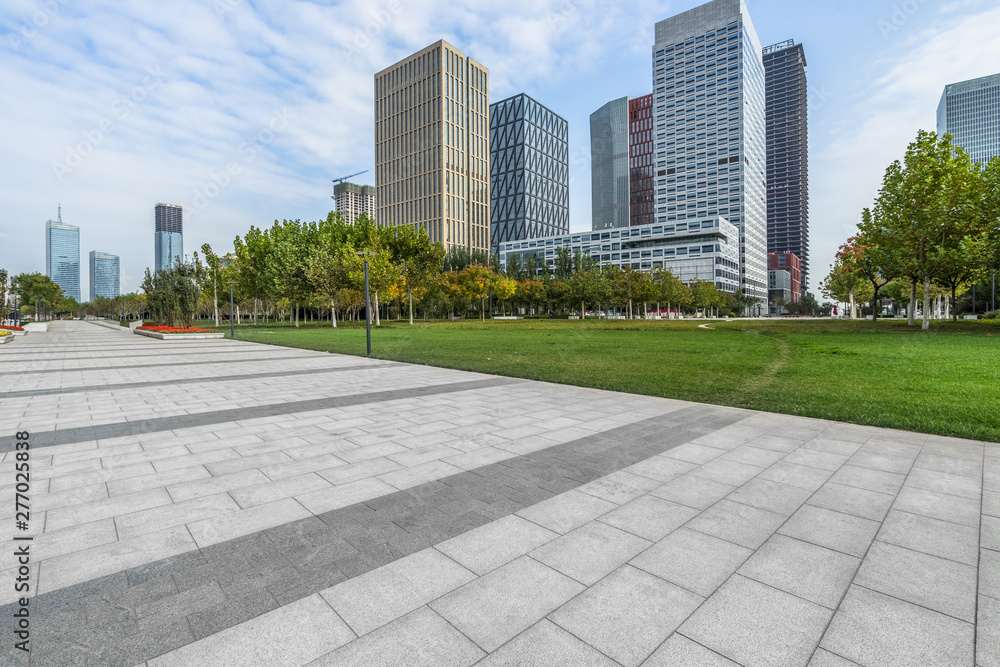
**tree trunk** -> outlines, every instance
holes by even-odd
[[[648,315],[648,305],[646,301],[643,302],[644,307],[643,318],[641,319],[646,319]]]
[[[849,294],[850,312],[850,317],[852,320],[857,319],[857,314],[856,303],[854,297],[854,293],[852,290]]]
[[[628,319],[630,320],[634,319],[633,316],[633,307],[632,300],[630,297],[628,304]]]
[[[409,313],[409,323],[412,327],[413,323],[413,301],[412,290],[408,288]]]
[[[258,300],[256,296],[254,298],[254,326],[257,327],[259,322],[258,317]]]
[[[910,298],[908,308],[908,326],[915,326],[916,297],[916,280],[911,278],[911,287]]]
[[[374,304],[375,324],[376,328],[380,326],[380,311],[378,291],[374,291]]]
[[[872,303],[873,317],[873,322],[877,322],[878,317],[880,308],[878,307],[879,305],[878,293],[880,288],[873,283],[874,290],[874,294]]]
[[[218,328],[220,326],[219,313],[217,291],[217,280],[213,282],[214,311],[215,328]]]
[[[951,302],[949,306],[952,311],[952,316],[953,322],[957,322],[957,307],[956,296],[957,286],[953,284],[951,294]]]
[[[331,298],[330,302],[331,312],[331,318],[332,328],[337,328],[335,304],[334,300]]]
[[[931,281],[929,275],[925,275],[924,280],[923,316],[921,329],[928,330],[930,325],[930,319],[931,299],[930,295]]]

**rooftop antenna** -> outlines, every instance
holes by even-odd
[[[61,216],[61,201],[58,206],[58,222],[61,223],[62,223]]]

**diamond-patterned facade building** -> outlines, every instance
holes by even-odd
[[[524,93],[490,105],[491,189],[491,252],[496,252],[500,244],[511,241],[569,233],[568,138],[568,122]]]

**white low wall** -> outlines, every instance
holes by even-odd
[[[190,340],[213,339],[222,339],[226,336],[223,332],[211,333],[177,333],[167,334],[151,331],[146,331],[138,329],[133,329],[133,333],[161,340]]]
[[[49,324],[48,322],[32,322],[21,325],[28,332],[47,332]]]

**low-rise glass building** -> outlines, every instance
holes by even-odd
[[[579,251],[594,258],[599,266],[630,266],[635,270],[651,271],[655,268],[668,269],[683,282],[690,283],[699,280],[711,282],[724,292],[733,293],[740,287],[740,243],[739,230],[724,218],[717,217],[711,219],[683,221],[619,229],[583,232],[504,243],[499,248],[500,265],[505,271],[511,257],[517,256],[519,265],[524,268],[532,256],[538,271],[554,272],[557,248],[566,247],[572,255]]]

